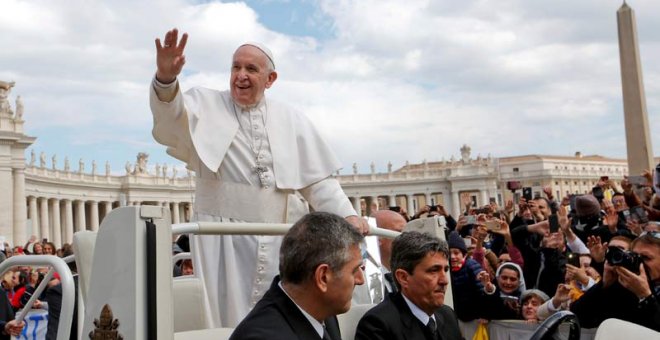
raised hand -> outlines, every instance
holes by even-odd
[[[587,246],[589,249],[592,257],[595,261],[600,263],[604,261],[608,243],[601,243],[601,240],[599,236],[589,236],[587,240]]]
[[[494,285],[491,281],[490,276],[487,271],[483,270],[482,271],[478,273],[477,278],[482,284],[483,285],[486,292],[490,294],[494,293],[495,289]]]
[[[649,286],[647,276],[644,269],[643,264],[640,263],[640,275],[636,274],[623,267],[617,266],[616,269],[618,275],[618,279],[619,283],[633,293],[639,298],[644,298],[652,294],[652,292]]]
[[[574,265],[567,264],[566,267],[567,276],[579,282],[583,285],[585,285],[589,282],[589,278],[584,268],[578,267],[572,266]]]
[[[178,37],[178,29],[174,28],[166,33],[165,37],[162,44],[159,38],[155,40],[157,55],[157,70],[156,77],[158,81],[165,83],[172,83],[180,73],[185,63],[185,55],[183,54],[188,38],[187,32],[183,34],[180,41]]]
[[[560,307],[563,302],[570,300],[570,294],[571,288],[569,285],[565,284],[559,284],[557,287],[556,292],[553,298],[552,299],[552,303],[555,308],[556,309]]]
[[[544,186],[543,189],[543,191],[546,196],[549,200],[551,200],[553,199],[552,188],[549,186]]]
[[[629,181],[627,176],[624,176],[624,178],[621,182],[621,186],[624,191],[624,193],[628,193],[632,192],[632,185]]]
[[[613,207],[611,202],[610,204],[608,200],[603,202],[607,202],[605,212],[606,210],[605,222],[604,220],[605,224],[609,227],[610,232],[615,233],[617,229],[618,224],[619,216],[616,210]]]

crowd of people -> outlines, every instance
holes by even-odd
[[[660,192],[655,193],[651,172],[647,171],[642,176],[645,180],[633,185],[627,177],[618,183],[603,176],[591,192],[559,198],[554,197],[550,188],[544,188],[542,197],[520,197],[516,205],[509,200],[502,209],[494,202],[482,207],[472,207],[469,203],[459,218],[455,219],[441,206],[425,206],[410,219],[441,215],[445,217],[448,229],[446,234],[449,246],[454,307],[458,318],[462,323],[486,323],[490,320],[517,319],[537,324],[559,310],[569,310],[575,313],[583,328],[594,328],[607,318],[618,318],[660,331],[660,226]]]
[[[14,319],[17,312],[24,308],[38,287],[44,279],[48,271],[48,267],[24,266],[16,266],[5,272],[1,278],[2,293],[0,293],[0,328],[5,330],[0,332],[0,339],[9,339],[10,335],[18,336],[25,326],[25,322],[18,323]],[[62,299],[62,290],[59,273],[55,272],[43,291],[37,298],[31,308],[45,310],[48,314],[48,322],[45,339],[56,339],[59,317]],[[38,241],[35,235],[23,246],[16,246],[12,247],[6,243],[0,253],[0,263],[13,256],[48,255],[63,257],[73,255],[73,249],[70,244],[64,244],[61,248],[57,248],[53,243],[46,240]],[[74,281],[77,285],[75,261],[68,265],[74,275]],[[75,339],[75,316],[70,338]]]

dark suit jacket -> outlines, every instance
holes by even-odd
[[[433,339],[426,328],[413,314],[400,293],[390,295],[390,299],[385,300],[367,312],[358,323],[355,340],[428,340]],[[453,310],[447,306],[442,306],[435,313],[436,322],[439,336],[438,339],[447,340],[456,340],[463,339],[460,333],[457,319]]]
[[[304,316],[300,310],[278,285],[280,276],[276,276],[271,286],[264,296],[257,304],[254,308],[236,328],[232,334],[230,340],[256,339],[280,340],[291,340],[295,339],[304,340],[320,340],[321,338],[305,316]],[[336,317],[332,317],[325,320],[326,331],[333,340],[341,340],[338,323]]]
[[[4,333],[4,328],[6,323],[14,319],[14,312],[10,302],[7,296],[7,293],[2,289],[0,289],[0,340],[9,340],[10,336]]]
[[[46,340],[52,340],[56,339],[58,331],[62,300],[62,284],[60,283],[47,289],[45,293],[44,301],[48,302],[48,323],[47,327]],[[77,311],[78,297],[79,283],[78,274],[74,274],[73,278],[74,282],[74,294],[75,298],[74,303],[73,318],[70,333],[70,340],[77,340]]]

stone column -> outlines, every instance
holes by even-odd
[[[13,234],[13,240],[13,245],[23,244],[27,241],[26,228],[27,211],[25,197],[25,169],[13,169],[13,222],[10,215],[10,219],[11,223],[6,226],[0,226],[0,232],[7,236],[8,241],[12,240],[9,236]]]
[[[104,214],[103,219],[113,210],[112,206],[112,202],[110,201],[105,201],[104,204]],[[99,221],[102,222],[102,221],[103,220]]]
[[[480,194],[481,198],[480,206],[483,206],[489,203],[489,201],[488,194],[486,190],[480,190]]]
[[[456,216],[454,213],[454,203],[451,198],[449,193],[443,190],[442,195],[443,201],[443,205],[445,209],[446,212],[454,217]]]
[[[39,202],[40,216],[40,228],[41,238],[47,238],[50,242],[49,226],[48,203],[48,198],[40,198],[38,204]]]
[[[180,223],[185,223],[186,221],[186,213],[185,208],[186,204],[187,203],[183,202],[179,204],[179,209]]]
[[[36,235],[38,240],[40,238],[39,229],[39,220],[37,215],[38,213],[37,202],[37,198],[33,196],[28,197],[29,212],[29,216],[31,220],[32,228],[32,235]],[[24,242],[28,240],[27,239],[22,241]]]
[[[0,157],[0,188],[7,191],[0,195],[0,235],[3,235],[7,237],[7,241],[12,243],[12,245],[24,245],[26,238],[19,239],[15,234],[11,237],[16,226],[12,227],[15,217],[14,207],[16,202],[15,196],[11,192],[15,184],[12,177],[13,173],[10,162],[12,160],[8,154],[6,164],[2,164],[5,157]],[[21,204],[25,205],[25,196],[20,197]],[[6,151],[11,152],[10,147],[5,144],[1,147],[7,147]],[[0,152],[4,151],[1,148]]]
[[[174,223],[174,219],[172,215],[172,204],[171,206],[170,202],[163,202],[163,207],[167,208],[168,211],[169,209],[170,215],[170,220],[169,218],[170,224]]]
[[[72,242],[74,230],[73,211],[72,201],[68,199],[65,199],[64,223],[64,242],[71,244]]]
[[[412,217],[416,212],[415,209],[413,202],[413,196],[412,194],[408,194],[407,196],[406,194],[407,201],[407,205],[408,215]]]
[[[425,193],[425,204],[430,206],[431,204],[431,194],[429,193]]]
[[[52,218],[51,217],[52,223],[52,230],[53,232],[52,237],[52,241],[59,249],[62,245],[62,232],[60,222],[61,217],[60,216],[60,199],[54,199],[50,201],[51,207],[50,211]]]
[[[378,197],[376,196],[371,196],[368,203],[366,209],[368,217],[369,216],[375,212],[372,208],[373,204],[375,203],[376,206],[378,206]],[[376,207],[376,211],[378,208],[379,207]]]
[[[192,220],[194,211],[193,210],[193,206],[192,202],[190,202],[186,204],[187,212],[187,217],[186,222],[190,222]]]
[[[90,227],[91,231],[98,231],[99,227],[99,211],[98,202],[96,201],[91,201],[90,204]]]
[[[179,210],[179,204],[178,202],[174,202],[173,204],[172,202],[172,222],[173,224],[177,224],[180,223]]]
[[[626,136],[628,166],[630,175],[639,175],[645,170],[654,168],[652,145],[650,137],[648,118],[641,65],[634,12],[625,2],[617,12],[618,33],[624,110],[624,117]]]
[[[396,200],[396,196],[394,195],[389,195],[388,198],[388,204],[391,208],[392,207],[397,205]]]
[[[356,212],[357,216],[361,216],[361,210],[360,197],[356,196],[357,197],[352,197],[351,200],[353,207]]]
[[[75,231],[82,231],[86,230],[86,223],[85,206],[85,202],[81,200],[77,200],[76,203],[75,225]]]
[[[451,195],[452,205],[453,212],[452,213],[456,220],[457,220],[460,215],[463,208],[461,202],[460,203],[459,192],[457,191],[452,191]]]

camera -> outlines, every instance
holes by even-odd
[[[530,187],[525,187],[522,189],[523,195],[523,199],[524,197],[527,202],[531,201],[533,197],[532,196],[532,188]]]
[[[569,205],[571,212],[575,212],[576,208],[576,203],[577,197],[581,196],[582,195],[572,194],[570,195],[569,196]]]
[[[628,178],[628,182],[633,185],[635,185],[639,187],[648,185],[648,183],[646,177],[642,176],[629,176]]]
[[[431,205],[429,208],[429,212],[439,211],[438,208],[438,206],[436,205]]]
[[[631,214],[635,216],[637,220],[640,224],[644,224],[649,222],[648,216],[646,212],[642,206],[636,206],[631,208]]]
[[[602,187],[596,186],[592,188],[592,193],[595,198],[600,202],[604,199],[604,193]]]
[[[486,225],[487,230],[500,230],[501,228],[500,222],[495,220],[488,220],[484,222],[485,227]]]
[[[548,219],[549,221],[549,230],[551,233],[555,233],[559,231],[560,226],[559,224],[558,215],[554,214],[551,214]]]
[[[400,206],[391,206],[390,205],[389,210],[399,213],[401,212],[401,210]]]
[[[634,273],[639,274],[639,268],[641,261],[640,257],[635,253],[628,251],[623,250],[617,247],[612,246],[608,248],[605,258],[610,265],[611,265],[624,267]]]
[[[579,254],[575,253],[568,253],[567,256],[567,263],[571,265],[576,267],[580,267],[580,265]]]

